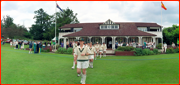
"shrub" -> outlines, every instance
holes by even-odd
[[[174,50],[175,53],[179,53],[179,48],[177,48],[175,49]]]
[[[156,54],[158,54],[158,49],[153,49],[153,53]]]
[[[41,49],[41,52],[47,52],[47,50]]]
[[[73,48],[68,48],[66,52],[66,54],[72,54],[73,52]]]
[[[56,45],[56,49],[57,49],[61,47],[60,45]]]
[[[149,55],[150,53],[150,49],[144,49],[143,51],[142,49],[142,54],[145,55]]]
[[[162,49],[162,43],[160,43],[155,47],[158,49]]]
[[[166,50],[167,55],[168,54],[173,53],[175,53],[175,51],[172,47],[167,49]]]
[[[47,49],[47,52],[50,52],[50,49]]]
[[[131,51],[135,49],[134,47],[128,46],[122,46],[124,47],[119,46],[116,51]]]
[[[155,53],[153,51],[149,51],[149,55],[154,55]]]
[[[142,54],[142,49],[140,48],[136,48],[135,50],[135,54],[134,52],[135,56],[141,56]]]
[[[58,47],[57,53],[64,54],[66,53],[66,49],[61,47],[59,49]]]

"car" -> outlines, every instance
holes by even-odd
[[[24,45],[28,45],[30,43],[26,40],[22,42],[24,42]]]
[[[11,39],[7,39],[6,42],[6,43],[10,43],[12,40]]]

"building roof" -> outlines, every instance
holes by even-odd
[[[161,27],[161,26],[155,23],[140,23],[126,22],[128,23],[122,22],[116,22],[114,23],[119,24],[119,29],[117,30],[108,29],[104,30],[99,28],[100,25],[104,23],[103,22],[101,23],[85,23],[71,24],[67,24],[59,28],[82,28],[82,30],[71,34],[65,35],[63,37],[81,36],[156,36],[156,35],[141,31],[136,28],[139,27]]]

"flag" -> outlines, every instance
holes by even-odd
[[[58,9],[60,9],[63,13],[63,11],[59,6],[56,2],[56,4]]]
[[[168,10],[167,9],[162,2],[161,0],[161,6],[164,10]]]

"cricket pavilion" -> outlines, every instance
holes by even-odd
[[[162,26],[161,26],[156,23],[148,23],[142,22],[144,23],[138,22],[114,22],[109,19],[107,21],[100,23],[83,23],[71,24],[67,24],[59,28],[60,32],[59,31],[58,44],[60,44],[60,42],[64,42],[64,48],[66,48],[66,42],[68,41],[70,42],[76,40],[74,39],[84,38],[85,42],[92,42],[93,44],[97,42],[100,43],[106,42],[105,43],[109,49],[115,49],[115,41],[120,42],[126,42],[131,43],[129,42],[135,41],[136,43],[140,43],[142,46],[144,41],[151,42],[155,42],[156,44],[156,45],[161,42],[162,42]]]

